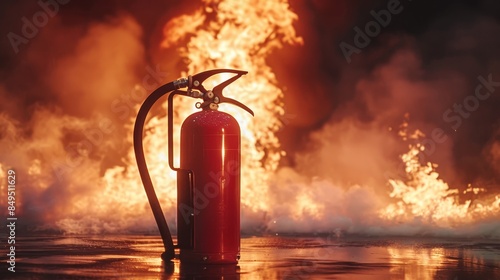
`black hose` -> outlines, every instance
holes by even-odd
[[[134,128],[133,138],[135,155],[142,182],[145,190],[155,219],[157,224],[165,247],[165,251],[162,255],[162,259],[166,261],[172,260],[175,256],[174,247],[172,237],[154,189],[151,178],[148,171],[143,148],[143,129],[147,115],[154,103],[162,96],[178,88],[178,84],[171,82],[160,87],[150,94],[143,103],[138,113]]]

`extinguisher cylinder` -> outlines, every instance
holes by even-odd
[[[240,252],[240,168],[241,164],[240,145],[241,140],[239,124],[230,114],[208,109],[193,114],[184,121],[181,130],[180,169],[189,170],[193,173],[182,171],[178,173],[178,211],[177,215],[178,231],[178,243],[181,261],[191,263],[205,263],[209,264],[228,263],[237,263]],[[194,180],[190,180],[189,176],[194,176]]]

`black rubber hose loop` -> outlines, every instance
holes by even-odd
[[[176,89],[174,82],[171,82],[160,87],[149,95],[141,106],[138,113],[134,127],[133,139],[135,155],[141,179],[155,219],[157,224],[165,247],[165,251],[162,255],[162,259],[165,261],[171,261],[175,256],[174,245],[170,231],[154,189],[153,185],[147,166],[144,153],[143,144],[143,130],[147,115],[154,103],[164,95]]]

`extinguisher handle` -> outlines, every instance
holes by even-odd
[[[242,103],[234,99],[228,98],[223,95],[223,89],[230,84],[242,76],[248,73],[248,71],[239,70],[231,69],[214,69],[199,73],[190,77],[189,82],[188,88],[188,92],[192,91],[193,89],[201,91],[203,95],[204,102],[202,106],[208,106],[208,104],[213,103],[217,104],[224,103],[229,103],[237,106],[243,109],[249,113],[254,116],[253,111],[248,107]],[[214,75],[222,73],[232,73],[237,75],[230,78],[216,86],[210,91],[205,88],[202,83],[208,78]],[[211,91],[214,94],[206,94]]]
[[[203,86],[203,82],[210,77],[218,74],[225,73],[232,73],[237,74],[236,77],[239,78],[239,77],[248,73],[248,71],[239,70],[233,69],[214,69],[202,72],[201,72],[192,76],[190,80],[190,84],[187,86],[191,89],[195,89],[199,90],[204,93],[208,92],[207,91]],[[226,86],[233,81],[232,79],[232,81],[224,85],[222,88]]]
[[[237,106],[243,109],[248,112],[253,116],[255,116],[253,112],[250,108],[238,101],[230,98],[224,97],[222,92],[224,88],[239,78],[243,75],[249,73],[246,71],[241,71],[235,70],[237,74],[229,79],[214,87],[213,91],[214,95],[214,101],[216,97],[217,98],[219,102],[217,103],[229,103]]]
[[[239,107],[243,109],[249,113],[253,116],[254,116],[254,112],[248,107],[242,103],[236,100],[229,98],[224,97],[220,97],[220,102],[218,103],[229,103]]]

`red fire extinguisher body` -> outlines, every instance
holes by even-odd
[[[191,172],[184,171],[178,172],[178,198],[177,203],[178,245],[180,249],[180,261],[206,263],[237,263],[239,258],[240,246],[240,129],[236,120],[229,114],[214,110],[206,109],[189,116],[184,122],[181,129],[180,168]],[[189,176],[194,176],[192,181]]]
[[[226,103],[232,104],[254,115],[252,110],[237,100],[224,96],[222,92],[224,88],[249,72],[235,69],[212,69],[172,81],[159,87],[149,95],[139,109],[134,127],[134,149],[139,173],[165,248],[161,256],[163,260],[168,261],[176,257],[175,248],[169,228],[154,189],[152,179],[148,171],[143,144],[143,132],[148,113],[156,101],[167,93],[171,93],[168,97],[168,162],[171,169],[177,172],[177,189],[178,193],[177,204],[177,230],[179,257],[184,264],[195,263],[211,264],[238,263],[240,248],[240,167],[241,163],[240,152],[240,129],[236,120],[228,114],[217,111],[219,104]],[[180,167],[174,167],[173,120],[174,112],[173,100],[176,95],[203,99],[195,105],[203,110],[189,116],[184,122],[181,128]],[[205,88],[203,82],[211,77],[223,73],[235,75],[210,89]],[[185,91],[179,88],[188,88]]]

